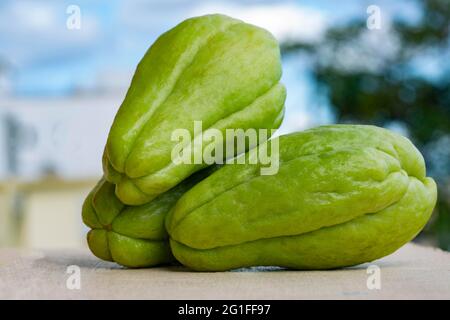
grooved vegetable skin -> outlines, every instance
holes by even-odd
[[[224,129],[277,129],[281,123],[284,114],[285,88],[280,82],[281,70],[279,47],[272,35],[263,29],[223,15],[207,15],[186,20],[159,37],[139,63],[126,96],[113,122],[103,156],[103,166],[106,180],[116,185],[115,193],[123,203],[131,205],[144,204],[173,187],[195,172],[206,166],[205,164],[174,164],[171,160],[171,151],[178,141],[171,141],[171,135],[175,129],[187,129],[193,137],[194,121],[203,121],[203,132],[210,128]],[[211,142],[204,141],[203,148]]]
[[[101,259],[114,262],[129,267],[149,267],[174,261],[169,245],[167,233],[164,226],[164,220],[166,215],[181,195],[214,168],[197,173],[179,185],[146,204],[138,206],[126,206],[115,196],[114,185],[102,178],[87,197],[83,205],[82,214],[83,222],[92,229],[88,232],[87,239],[89,247],[94,254]]]
[[[384,129],[372,126],[354,125],[330,125],[279,137],[280,168],[276,175],[268,176],[260,175],[259,165],[228,164],[198,184],[182,196],[166,218],[166,227],[169,234],[172,251],[178,261],[195,270],[218,271],[257,265],[272,265],[298,269],[327,269],[354,265],[380,258],[393,252],[415,237],[429,219],[436,201],[436,186],[432,178],[427,178],[423,157],[408,139]],[[242,157],[256,157],[257,150],[253,149]],[[260,148],[269,147],[266,142]]]

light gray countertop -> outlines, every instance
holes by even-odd
[[[101,261],[94,257],[86,250],[63,250],[53,251],[0,249],[0,298],[5,299],[417,299],[450,299],[450,253],[409,243],[392,255],[371,263],[345,269],[329,271],[299,271],[281,270],[277,268],[258,268],[242,269],[231,272],[205,273],[191,272],[180,266],[163,267],[148,269],[124,269],[115,264]],[[377,265],[368,270],[369,265]]]

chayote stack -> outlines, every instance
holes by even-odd
[[[423,227],[429,218],[436,201],[436,185],[432,179],[426,177],[424,160],[419,152],[408,139],[378,127],[357,125],[331,125],[279,137],[279,172],[274,175],[260,175],[260,166],[249,164],[227,164],[191,189],[181,197],[166,219],[166,227],[169,233],[172,252],[178,261],[195,270],[218,271],[250,266],[266,265],[302,269],[327,269],[354,265],[370,261],[388,255],[413,238]],[[258,155],[257,149],[253,149],[241,156],[249,159]],[[259,148],[270,148],[270,143],[262,144]]]
[[[214,143],[207,134],[215,131],[225,133],[226,129],[276,129],[282,123],[286,90],[280,82],[281,72],[280,54],[277,42],[267,31],[223,15],[207,15],[186,20],[159,37],[139,63],[129,89],[111,127],[103,156],[104,177],[89,195],[83,206],[83,221],[92,229],[88,234],[88,246],[97,257],[131,267],[148,267],[177,260],[193,270],[218,271],[250,266],[268,265],[300,269],[327,269],[354,265],[374,260],[391,253],[410,240],[421,230],[429,218],[436,201],[436,184],[426,174],[423,157],[408,139],[379,127],[356,125],[337,125],[320,127],[267,140],[270,134],[255,141],[259,146],[243,154],[238,154],[255,145],[231,149],[237,161],[203,170],[209,163],[179,163],[173,161],[173,151],[179,142],[173,139],[173,133],[182,128],[191,136],[184,146],[191,156],[200,155]],[[262,174],[262,169],[267,166],[259,157],[267,151],[279,159],[279,165],[272,175]],[[196,132],[194,124],[201,120],[203,135]],[[234,139],[220,142],[227,149]]]
[[[186,20],[159,37],[139,63],[126,96],[113,122],[108,138],[103,159],[105,179],[116,185],[116,194],[123,203],[131,205],[144,204],[173,187],[195,172],[203,168],[206,164],[174,164],[171,160],[171,151],[177,142],[172,140],[172,133],[178,129],[188,129],[194,141],[194,121],[201,121],[204,133],[213,128],[223,131],[227,129],[274,129],[280,126],[284,113],[285,87],[279,82],[281,75],[280,53],[278,43],[271,34],[263,29],[223,15],[207,15]],[[211,142],[205,138],[202,151]]]
[[[169,245],[167,232],[164,227],[164,220],[166,215],[181,195],[215,168],[211,168],[195,174],[187,180],[148,203],[140,206],[126,206],[115,196],[114,185],[102,178],[87,197],[83,205],[82,214],[83,222],[92,229],[88,232],[87,238],[89,247],[94,254],[101,259],[115,262],[128,267],[149,267],[174,261]]]

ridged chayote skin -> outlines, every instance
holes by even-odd
[[[426,177],[424,160],[419,152],[408,139],[378,127],[357,125],[331,125],[279,137],[280,168],[276,176],[260,175],[259,165],[228,164],[198,184],[181,197],[166,219],[166,227],[170,235],[172,252],[181,263],[195,270],[218,271],[250,266],[269,265],[300,269],[327,269],[354,265],[370,261],[388,255],[415,237],[429,219],[436,201],[436,185],[432,179]],[[256,157],[256,148],[241,156]],[[267,142],[259,147],[267,148]]]
[[[263,29],[223,15],[207,15],[186,20],[159,37],[139,63],[126,96],[115,118],[110,131],[103,159],[105,178],[116,185],[116,194],[125,204],[136,205],[146,203],[179,183],[194,172],[203,168],[206,164],[174,164],[171,160],[171,152],[178,141],[171,141],[171,136],[175,129],[187,129],[193,135],[195,121],[201,121],[204,133],[211,127],[219,130],[255,128],[276,129],[281,123],[284,111],[285,87],[279,82],[281,75],[280,53],[278,43],[270,33]],[[211,142],[204,139],[204,147]]]
[[[164,226],[165,217],[181,195],[215,168],[211,168],[195,174],[181,184],[159,196],[149,203],[138,206],[126,206],[115,196],[114,185],[102,178],[87,197],[83,205],[82,214],[83,222],[92,229],[88,233],[87,238],[89,247],[96,256],[101,259],[114,262],[129,267],[149,267],[174,261],[169,245],[167,233]]]

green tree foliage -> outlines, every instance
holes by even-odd
[[[331,104],[335,109],[338,122],[368,123],[388,127],[394,124],[400,125],[424,154],[430,174],[437,180],[439,187],[439,199],[434,216],[424,234],[432,237],[442,248],[450,250],[450,39],[449,31],[450,19],[450,0],[424,0],[415,2],[422,15],[418,21],[406,21],[399,18],[389,21],[385,18],[381,6],[381,29],[368,30],[365,19],[350,21],[344,25],[335,26],[330,28],[321,42],[316,44],[290,43],[283,46],[283,54],[302,51],[309,54],[312,62],[312,74],[320,94],[326,94]]]

